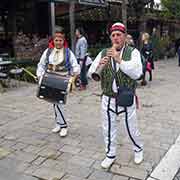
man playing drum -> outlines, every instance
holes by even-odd
[[[73,53],[69,48],[65,48],[64,45],[65,39],[65,35],[62,29],[58,30],[56,30],[53,37],[53,41],[54,47],[50,48],[47,48],[43,53],[38,64],[37,71],[36,73],[39,80],[42,77],[46,71],[53,71],[63,75],[63,76],[74,75],[78,75],[80,72],[80,68],[78,64],[74,54]],[[54,129],[52,129],[52,132],[57,133],[59,132],[59,136],[63,137],[67,135],[67,125],[63,111],[63,107],[61,102],[58,102],[53,104],[54,110],[55,115],[56,125]]]

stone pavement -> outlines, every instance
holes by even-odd
[[[131,143],[125,132],[121,116],[118,118],[119,128],[117,152],[117,158],[113,166],[107,171],[101,169],[100,163],[104,156],[104,144],[102,134],[100,112],[100,84],[91,81],[88,90],[83,92],[75,91],[69,95],[68,102],[66,108],[67,120],[69,124],[69,135],[65,138],[60,138],[58,134],[50,133],[55,123],[51,104],[39,100],[35,97],[36,91],[36,85],[28,84],[15,89],[10,90],[0,95],[0,180],[86,180],[136,180],[134,179],[144,180],[148,177],[167,152],[178,136],[180,132],[180,95],[179,91],[180,83],[180,69],[177,65],[177,59],[171,59],[166,61],[159,61],[155,63],[156,67],[153,77],[153,81],[145,87],[139,87],[137,93],[140,98],[141,107],[138,111],[139,125],[144,143],[144,162],[138,166],[133,163],[133,153]]]

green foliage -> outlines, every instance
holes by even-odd
[[[164,59],[165,56],[169,58],[170,57],[174,57],[175,55],[175,50],[174,46],[172,46],[170,42],[172,42],[172,40],[168,37],[170,36],[165,36],[161,38],[157,38],[155,44],[154,42],[153,54],[155,58],[155,60],[160,59]]]
[[[178,18],[180,18],[180,1],[178,0],[161,0],[162,6],[163,4],[164,12],[163,10],[163,15],[167,17]]]
[[[135,12],[136,16],[141,16],[145,6],[148,4],[153,4],[154,2],[154,0],[130,0],[129,3],[129,5],[134,12]]]
[[[158,52],[157,50],[157,55],[159,59],[162,59],[167,55],[166,52],[167,54],[166,50],[168,46],[168,42],[167,38],[161,38],[159,41],[159,42],[157,46]]]
[[[88,50],[90,57],[95,58],[102,49],[110,47],[110,44],[106,43],[108,44],[104,44],[98,43],[100,44],[96,44],[96,45],[89,48],[88,49]]]
[[[153,2],[153,0],[130,0],[129,2],[130,6],[134,6],[139,5],[144,6],[148,4]]]
[[[95,58],[98,54],[103,48],[92,47],[88,49],[88,51],[90,55],[90,57]]]

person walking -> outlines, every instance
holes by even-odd
[[[145,32],[145,33],[142,34],[142,41],[143,47],[142,45],[141,53],[147,61],[146,71],[150,72],[149,73],[149,81],[152,81],[152,69],[154,69],[153,53],[152,43],[151,45],[150,40],[150,36],[149,34]],[[142,79],[141,85],[145,85],[147,84],[146,80],[145,76],[146,78],[146,73],[145,71]]]
[[[88,45],[86,37],[84,35],[84,30],[80,27],[78,28],[76,28],[75,34],[77,39],[76,41],[75,50],[75,54],[79,64],[80,64],[81,69],[80,76],[81,83],[80,86],[80,90],[85,90],[88,83],[87,74],[87,70],[86,63],[87,53]]]
[[[111,26],[110,31],[110,36],[112,47],[102,50],[97,56],[93,62],[89,70],[88,75],[89,77],[93,78],[93,74],[99,69],[102,68],[100,75],[101,79],[102,97],[101,109],[103,122],[102,124],[105,146],[106,157],[101,163],[101,168],[108,168],[112,165],[115,160],[116,156],[116,144],[117,128],[117,124],[116,119],[118,114],[125,112],[125,123],[127,132],[132,142],[134,154],[134,162],[137,164],[141,163],[143,159],[143,145],[140,139],[140,133],[137,125],[136,106],[135,95],[133,95],[133,102],[129,107],[119,106],[117,102],[117,95],[119,87],[125,87],[135,92],[136,86],[136,81],[142,74],[142,65],[140,56],[140,52],[135,48],[126,45],[126,27],[121,23],[117,22]]]

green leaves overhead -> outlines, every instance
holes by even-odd
[[[132,6],[135,6],[139,4],[142,6],[144,6],[148,4],[153,2],[153,0],[129,0],[129,4]]]
[[[163,6],[164,13],[163,14],[168,17],[179,18],[180,18],[180,0],[161,0],[161,2]]]
[[[151,6],[154,2],[154,0],[129,0],[129,4],[130,8],[134,11],[137,16],[138,16],[142,15],[143,9],[144,9],[146,5],[151,4]]]

